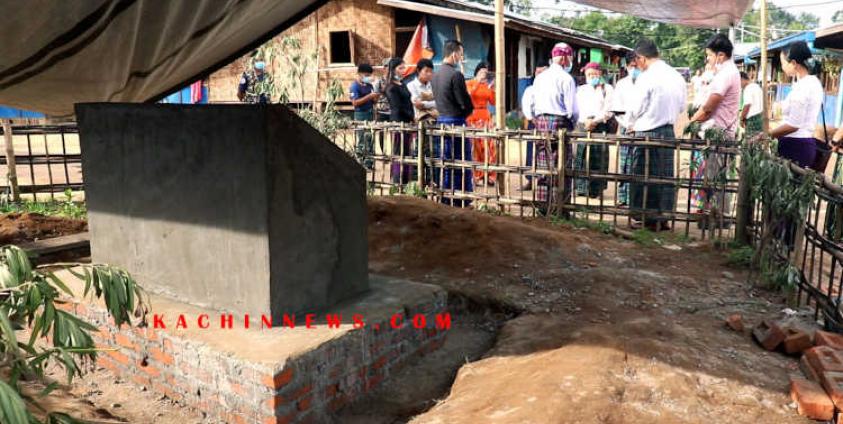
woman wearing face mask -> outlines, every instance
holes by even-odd
[[[819,64],[812,56],[810,49],[804,41],[796,41],[781,51],[782,68],[787,75],[796,79],[789,94],[782,104],[782,124],[769,132],[770,137],[778,139],[778,151],[779,155],[792,161],[803,167],[813,167],[816,155],[816,145],[813,137],[824,98],[824,90],[819,79],[814,75],[818,73]]]
[[[472,114],[465,120],[468,126],[476,128],[487,128],[492,122],[490,113],[487,105],[495,105],[495,93],[489,82],[489,63],[481,62],[476,66],[473,79],[466,82],[466,86],[474,108]],[[472,159],[476,162],[485,163],[487,153],[489,164],[494,165],[497,161],[497,150],[493,140],[486,139],[472,139]],[[485,172],[481,171],[474,171],[474,178],[477,185],[483,185]],[[489,185],[495,185],[496,173],[490,172],[488,176]]]
[[[402,58],[394,58],[389,60],[385,93],[389,103],[390,111],[390,121],[395,122],[412,123],[414,119],[414,111],[410,91],[401,81],[406,71],[406,66]],[[393,155],[405,157],[411,157],[412,137],[408,132],[397,131],[393,135]],[[411,180],[413,167],[409,165],[402,165],[397,161],[393,161],[391,165],[391,177],[394,184],[406,184]]]
[[[580,131],[616,133],[618,125],[612,111],[613,99],[613,87],[602,80],[602,69],[598,63],[590,62],[583,68],[587,83],[577,88],[576,99],[579,109],[579,116],[577,127]],[[588,160],[589,169],[593,172],[608,173],[609,157],[608,145],[602,144],[591,144],[589,148],[590,152]],[[577,194],[594,198],[599,197],[607,186],[607,181],[578,179],[576,183]],[[578,144],[576,152],[575,169],[584,171],[586,164],[586,144]]]

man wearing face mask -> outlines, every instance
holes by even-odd
[[[573,63],[573,50],[568,44],[561,42],[555,45],[551,53],[551,65],[546,70],[536,77],[533,85],[534,115],[534,122],[537,130],[544,133],[555,135],[557,131],[563,129],[572,130],[578,117],[578,107],[576,99],[576,82],[570,74]],[[540,169],[556,168],[555,161],[557,156],[556,149],[556,142],[537,142],[537,153],[536,166]],[[553,200],[550,194],[553,190],[548,177],[542,177],[538,183],[536,193],[536,200],[543,203]],[[563,184],[563,201],[567,200],[571,193],[571,179],[567,177]],[[568,162],[567,167],[573,163],[570,145],[566,144],[565,158]],[[545,208],[541,205],[540,212]]]
[[[620,131],[621,135],[625,135],[630,124],[628,111],[634,109],[633,98],[634,83],[641,74],[641,70],[637,67],[636,60],[636,56],[634,50],[627,53],[625,58],[627,75],[617,82],[613,95],[613,105],[612,109],[615,113],[620,127]],[[631,171],[631,149],[629,145],[621,145],[619,149],[619,162],[618,167],[621,174],[628,175]],[[628,182],[618,182],[618,202],[619,206],[624,206],[628,204]]]
[[[613,87],[602,80],[602,69],[598,63],[590,62],[583,69],[587,83],[577,88],[576,100],[579,110],[578,130],[612,133],[617,132],[617,122],[611,109],[613,98]],[[588,158],[588,168],[593,172],[604,173],[608,172],[609,158],[608,146],[604,144],[592,144],[588,147],[584,144],[578,143],[576,151],[575,168],[584,172]],[[587,195],[592,198],[597,198],[606,188],[608,183],[604,180],[598,180],[588,181],[584,179],[577,179],[576,184],[577,194],[582,196]],[[586,155],[588,149],[590,154]]]
[[[636,81],[627,124],[637,137],[664,138],[675,138],[674,126],[679,116],[686,109],[687,85],[682,75],[661,59],[656,44],[651,40],[644,38],[639,41],[635,49],[637,65],[643,71]],[[665,214],[675,212],[675,189],[673,184],[635,182],[630,183],[629,194],[631,207],[642,211],[644,216],[643,224],[652,230],[657,231],[669,229],[668,218]],[[675,150],[670,147],[656,147],[634,146],[632,150],[632,174],[637,175],[648,175],[652,177],[674,177],[675,167]]]
[[[354,112],[353,117],[355,121],[374,121],[374,106],[380,95],[374,91],[372,73],[373,75],[373,69],[371,65],[364,63],[358,66],[358,75],[355,81],[353,81],[349,89],[349,97],[354,108]],[[370,132],[360,129],[357,133],[357,145],[355,150],[358,158],[367,169],[373,169],[373,161],[371,157],[374,152],[372,136]]]
[[[436,123],[448,126],[465,126],[466,118],[472,114],[474,108],[471,97],[468,92],[465,79],[459,68],[464,59],[464,50],[462,44],[455,40],[449,40],[444,45],[444,58],[443,63],[435,73],[431,82],[436,106],[439,116]],[[442,156],[446,159],[471,160],[472,156],[472,144],[470,139],[445,136],[441,146],[438,140],[434,140],[433,151],[436,157]],[[473,174],[471,170],[447,168],[443,171],[444,176],[441,187],[446,190],[453,189],[468,192],[473,191]],[[446,204],[461,207],[470,205],[471,200],[454,199],[443,195],[442,202]],[[433,182],[439,184],[439,172],[433,168]],[[442,146],[444,151],[440,152]]]
[[[723,130],[728,139],[734,139],[738,125],[741,88],[740,72],[732,59],[733,45],[724,34],[715,34],[708,42],[705,49],[708,64],[714,69],[714,76],[709,84],[708,95],[701,106],[691,118],[691,122],[701,122],[703,130],[714,128]],[[694,152],[694,176],[699,180],[704,180],[707,176],[709,181],[715,181],[723,170],[727,159],[726,154]],[[714,214],[729,210],[731,198],[728,194],[715,195],[712,189],[698,189],[692,195],[698,213],[709,211]],[[702,228],[708,220],[700,218],[699,223]],[[715,219],[718,224],[721,220]]]
[[[265,104],[270,102],[273,83],[272,76],[265,72],[265,62],[258,60],[253,63],[253,69],[248,71],[244,72],[239,82],[238,91],[238,99],[246,103],[256,103]]]

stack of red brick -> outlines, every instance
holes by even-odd
[[[843,361],[843,335],[817,330],[812,338],[810,333],[799,329],[786,327],[771,321],[764,321],[753,329],[753,336],[760,345],[770,351],[780,349],[791,355],[801,355],[800,368],[804,376],[791,376],[790,385],[790,393],[800,415],[816,420],[829,421],[833,419],[835,423],[843,424]]]

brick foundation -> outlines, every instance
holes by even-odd
[[[113,350],[99,354],[97,363],[114,374],[203,412],[209,417],[232,423],[295,423],[324,422],[330,414],[381,384],[410,358],[437,350],[444,342],[448,330],[436,329],[436,314],[445,317],[447,295],[441,289],[415,283],[401,282],[424,287],[425,293],[404,299],[402,305],[390,305],[370,314],[365,310],[372,305],[366,299],[385,296],[376,290],[359,304],[360,313],[367,315],[365,328],[340,330],[331,329],[337,334],[323,341],[306,342],[296,353],[257,360],[255,356],[244,358],[236,352],[272,351],[271,346],[260,347],[287,338],[300,345],[309,330],[301,327],[264,329],[254,328],[245,330],[235,316],[235,330],[214,328],[206,331],[223,337],[233,331],[253,335],[255,342],[228,352],[187,332],[170,328],[165,329],[114,327],[103,306],[84,301],[66,304],[66,308],[100,328],[92,335],[99,347]],[[389,322],[396,313],[408,317],[424,315],[427,322],[426,329],[415,329],[409,317],[400,329],[392,329]],[[218,326],[219,312],[206,312],[212,317],[210,321]],[[170,311],[176,303],[163,302]],[[157,297],[152,297],[153,314],[155,309]],[[396,286],[390,293],[401,293]]]

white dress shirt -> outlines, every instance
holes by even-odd
[[[578,114],[578,107],[576,101],[576,81],[558,64],[554,63],[543,72],[536,77],[533,84],[535,105],[534,110],[535,116],[548,115],[564,116],[576,122]]]
[[[590,118],[596,120],[598,123],[605,122],[612,117],[613,95],[614,90],[612,86],[608,84],[596,87],[594,87],[588,84],[577,87],[576,99],[579,110],[579,117],[578,122],[584,123]]]
[[[417,76],[414,80],[407,84],[407,88],[411,95],[411,101],[413,104],[416,119],[420,116],[423,111],[418,109],[415,105],[415,101],[420,101],[423,93],[428,93],[432,95],[433,92],[431,83],[429,82],[425,84],[420,81]],[[437,108],[434,99],[429,101],[421,101],[422,105],[425,110],[429,110]]]
[[[799,129],[795,132],[787,135],[787,137],[802,138],[808,138],[813,137],[824,98],[825,94],[822,85],[816,76],[812,75],[807,75],[794,83],[789,94],[782,104],[782,111],[783,123]]]
[[[634,82],[631,76],[628,75],[617,82],[614,89],[612,99],[613,103],[611,109],[613,112],[620,113],[616,117],[620,125],[625,128],[629,126],[628,111],[634,109],[633,104],[633,98]]]
[[[527,120],[533,120],[535,116],[535,109],[534,86],[530,84],[525,90],[522,96],[521,103],[521,107],[522,113]]]
[[[761,114],[763,106],[763,94],[762,89],[757,83],[753,82],[746,86],[743,91],[743,105],[745,106],[750,105],[747,117],[748,118]]]
[[[685,80],[677,71],[661,60],[655,60],[638,78],[634,85],[632,107],[629,120],[634,131],[639,132],[649,131],[667,125],[673,125],[686,106],[687,94],[687,86]]]

